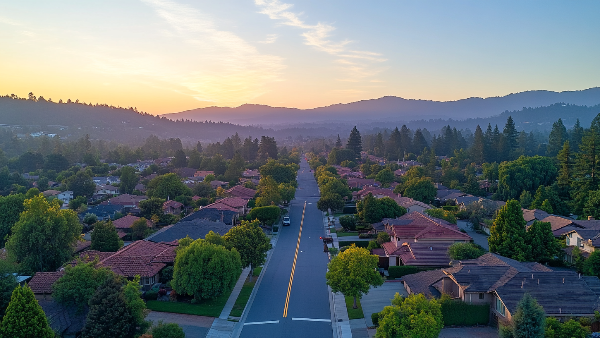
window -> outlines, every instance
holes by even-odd
[[[484,299],[484,293],[479,293],[479,299]]]
[[[498,298],[496,298],[496,309],[501,315],[505,316],[505,307],[501,300]]]

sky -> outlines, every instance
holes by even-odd
[[[238,106],[245,103],[304,108],[310,108],[393,95],[407,98],[446,101],[472,97],[500,96],[527,90],[579,90],[600,86],[600,1],[504,1],[302,0],[39,0],[0,1],[0,95],[15,94],[24,97],[30,92],[56,101],[67,99],[137,108],[152,114],[162,114],[209,106]]]

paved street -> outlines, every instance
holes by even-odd
[[[244,323],[240,337],[333,337],[328,291],[325,282],[326,267],[328,262],[327,254],[323,252],[323,245],[319,237],[324,235],[322,212],[317,209],[316,203],[319,197],[318,187],[306,161],[303,158],[298,175],[298,187],[295,200],[291,204],[290,213],[291,225],[280,230],[279,239],[255,297]],[[287,311],[287,317],[283,317],[293,263],[299,236],[300,226],[305,201],[307,202],[299,248]]]

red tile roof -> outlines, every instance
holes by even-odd
[[[427,216],[419,212],[414,211],[406,214],[398,218],[397,220],[406,221],[406,224],[394,225],[392,226],[392,230],[395,237],[404,239],[425,240],[429,239],[440,240],[465,240],[467,241],[472,239],[470,236],[460,231],[456,225],[447,222],[443,220]]]
[[[52,286],[58,279],[64,275],[64,271],[59,271],[57,272],[37,272],[32,278],[29,282],[28,285],[34,293],[39,294],[52,294]]]
[[[183,207],[183,204],[174,200],[168,200],[163,203],[163,209],[169,208],[178,209]]]
[[[229,196],[242,198],[245,199],[251,199],[255,196],[257,191],[240,185],[237,185],[225,191]]]
[[[242,198],[236,197],[229,197],[216,201],[219,203],[221,203],[234,208],[243,208],[247,206],[248,202],[248,200]]]
[[[236,212],[238,212],[240,211],[236,208],[234,208],[225,204],[221,203],[219,201],[212,204],[206,206],[201,209],[215,209],[220,211],[224,210]]]
[[[118,229],[130,229],[134,222],[135,222],[141,218],[132,215],[128,215],[113,221],[113,225]],[[147,222],[148,227],[152,227],[152,224],[148,219]]]
[[[140,240],[132,243],[100,261],[99,265],[109,267],[113,272],[126,277],[133,277],[136,275],[143,277],[151,277],[155,275],[167,265],[165,263],[174,263],[176,245],[164,243],[157,243]]]
[[[134,205],[139,206],[139,202],[140,202],[147,199],[147,197],[145,196],[140,196],[125,194],[108,199],[108,203],[110,204],[121,205]]]

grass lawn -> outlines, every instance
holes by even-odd
[[[194,304],[183,302],[166,302],[154,300],[149,300],[146,305],[148,309],[155,311],[186,314],[214,317],[218,317],[221,313],[231,293],[226,293],[215,299],[209,300],[204,300],[198,303]]]
[[[357,236],[359,235],[358,232],[337,232],[337,237],[342,237],[353,236]]]
[[[253,288],[255,284],[255,279],[251,282],[246,282],[243,286],[241,291],[230,313],[230,316],[235,317],[241,317],[244,309],[252,292]]]
[[[357,299],[357,304],[358,308],[357,309],[353,309],[353,301],[354,301],[353,297],[345,296],[345,300],[349,318],[350,320],[355,319],[360,319],[364,318],[364,316],[362,308],[360,301],[360,299]]]
[[[253,276],[255,277],[259,276],[263,268],[261,265],[260,267],[254,268],[253,271]]]

